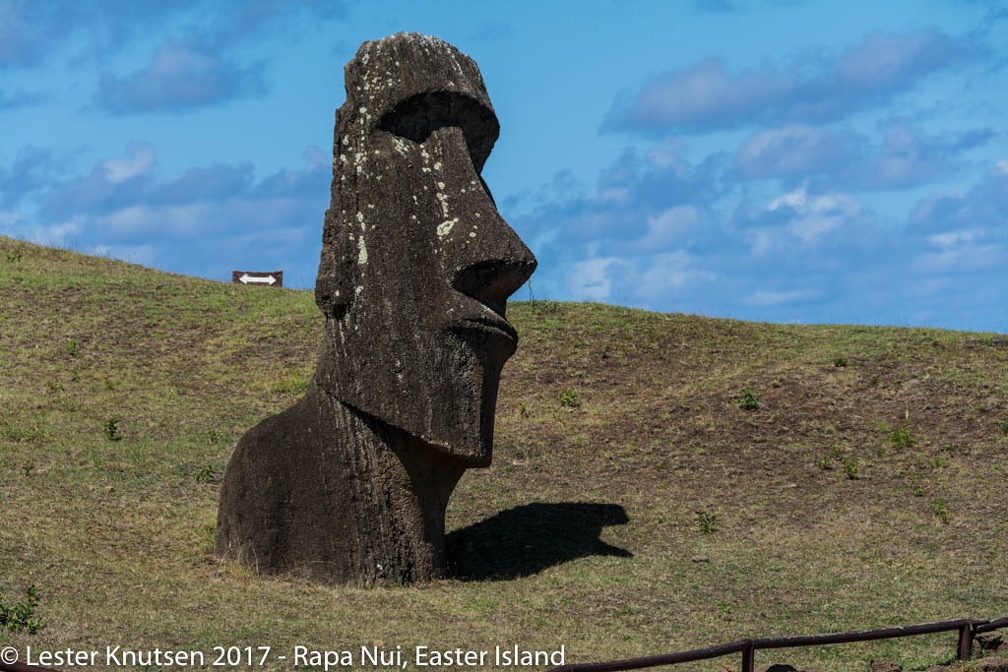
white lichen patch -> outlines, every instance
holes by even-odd
[[[439,238],[443,238],[449,234],[454,226],[458,221],[457,217],[450,220],[445,221],[438,225],[437,230],[437,234]]]
[[[445,184],[446,183],[438,181],[437,184],[438,188],[442,190],[445,188]]]
[[[441,205],[443,216],[447,218],[449,215],[448,199],[447,195],[442,192],[437,192],[436,197]]]
[[[402,138],[397,136],[393,136],[393,142],[396,152],[403,156],[407,155],[409,151],[409,145],[406,140]]]
[[[363,265],[367,263],[368,257],[364,236],[358,237],[358,246],[359,250],[358,257],[358,264]]]
[[[440,161],[438,161],[434,163],[434,169],[437,170],[441,170],[442,166],[442,165]]]
[[[362,231],[366,231],[366,226],[364,220],[364,214],[359,210],[356,214],[356,218],[360,226]]]

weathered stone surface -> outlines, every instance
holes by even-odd
[[[288,410],[263,421],[239,439],[222,484],[216,544],[217,555],[236,558],[263,573],[289,573],[332,583],[406,583],[436,578],[445,572],[444,513],[451,492],[465,469],[491,463],[496,398],[501,367],[516,349],[517,335],[505,318],[506,299],[528,279],[537,262],[499,214],[480,173],[500,129],[476,63],[440,39],[402,33],[363,44],[345,70],[347,99],[336,115],[331,203],[325,217],[322,253],[314,296],[326,319],[326,337],[315,374],[305,397]]]

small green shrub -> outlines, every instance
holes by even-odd
[[[889,440],[891,445],[898,450],[913,448],[918,444],[918,439],[912,432],[909,416],[909,412],[907,412],[904,421],[899,427],[891,428],[889,435]]]
[[[217,479],[217,473],[212,465],[207,465],[197,470],[194,476],[196,481],[200,483],[214,483]]]
[[[561,407],[570,408],[575,408],[580,407],[581,403],[578,398],[578,394],[576,390],[569,388],[562,390],[558,398]]]
[[[1004,421],[998,422],[998,426],[1002,434],[1007,435],[1008,435],[1008,422]]]
[[[35,616],[35,609],[38,603],[37,591],[34,584],[28,588],[25,599],[9,607],[2,601],[0,601],[0,631],[8,631],[14,633],[23,632],[34,635],[41,627],[40,619]]]
[[[846,477],[850,480],[857,480],[860,478],[858,462],[853,458],[843,458],[842,463]]]
[[[310,377],[297,373],[291,373],[284,378],[276,382],[273,386],[273,392],[280,394],[288,394],[294,396],[301,396],[306,392],[310,384]]]
[[[833,364],[835,368],[845,368],[848,364],[847,359],[841,356],[833,358]]]
[[[897,449],[907,449],[916,446],[917,440],[907,425],[904,425],[894,429],[890,432],[889,439],[892,446]]]
[[[696,511],[697,519],[700,531],[705,534],[713,534],[717,529],[717,516],[716,514],[705,509]]]
[[[741,391],[741,394],[738,400],[738,407],[743,410],[748,411],[756,410],[760,407],[759,402],[752,388],[746,388]]]
[[[103,424],[103,431],[106,437],[110,441],[117,441],[122,439],[121,435],[119,433],[119,420],[116,418],[110,418]]]
[[[933,508],[934,515],[943,523],[947,523],[949,519],[949,515],[946,503],[942,498],[934,501]]]
[[[233,438],[231,433],[226,431],[215,429],[209,429],[206,434],[207,440],[212,444],[228,444],[232,442]]]

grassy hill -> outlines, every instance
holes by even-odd
[[[36,634],[0,632],[0,642],[38,649],[203,649],[210,658],[214,646],[267,646],[289,655],[295,645],[359,652],[361,646],[492,649],[496,646],[553,650],[564,644],[569,663],[670,652],[754,636],[825,632],[966,617],[991,619],[1008,613],[1008,337],[925,329],[759,324],[585,304],[511,303],[508,311],[522,338],[502,380],[493,467],[466,472],[448,508],[449,541],[457,578],[411,589],[329,588],[264,577],[212,558],[218,484],[236,437],[268,414],[282,410],[301,395],[313,370],[323,324],[310,292],[251,288],[166,274],[123,263],[0,238],[0,602],[11,607],[35,584],[42,627]],[[869,658],[894,657],[909,668],[947,660],[955,653],[952,634],[877,643],[758,653],[757,665],[785,661],[819,670],[866,670]],[[720,670],[739,661],[728,658],[674,669]],[[275,662],[261,669],[292,670],[294,665]]]

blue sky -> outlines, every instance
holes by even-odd
[[[0,234],[127,260],[168,271],[228,281],[232,270],[284,270],[286,286],[313,287],[329,190],[334,111],[343,101],[343,67],[362,41],[405,30],[437,35],[476,59],[483,73],[503,130],[483,172],[502,213],[536,253],[540,268],[515,299],[591,300],[661,311],[776,322],[891,324],[1008,332],[1008,2],[955,0],[889,2],[772,0],[421,2],[416,1],[0,0]]]

